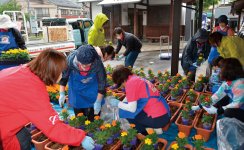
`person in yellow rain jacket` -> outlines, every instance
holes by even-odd
[[[91,27],[88,33],[88,44],[95,46],[104,46],[106,45],[105,38],[105,32],[103,26],[107,23],[109,19],[108,18],[105,14],[101,13],[98,13],[95,18],[93,26]]]
[[[215,32],[211,34],[210,33],[209,40],[210,44],[217,47],[217,51],[219,52],[220,56],[222,56],[224,58],[231,58],[229,57],[237,58],[244,66],[244,50],[243,52],[244,46],[244,39],[241,38],[236,36],[224,36],[220,33],[219,32]]]

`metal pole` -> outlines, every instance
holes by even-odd
[[[110,26],[110,39],[113,44],[113,33],[112,20],[113,22],[112,17],[112,13],[113,12],[109,11],[110,19],[109,18]],[[113,7],[113,6],[112,5],[112,7]]]
[[[199,0],[199,6],[198,11],[199,9],[198,14],[198,18],[199,16],[198,20],[197,29],[200,29],[202,26],[202,19],[203,5],[203,0]]]
[[[180,30],[181,14],[181,8],[182,0],[173,0],[173,31],[172,46],[172,50],[171,67],[171,75],[176,75],[178,72],[179,57],[179,53],[180,37]]]
[[[30,2],[31,1],[27,0],[28,8],[28,13],[30,13]]]

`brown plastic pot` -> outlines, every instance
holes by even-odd
[[[196,112],[194,117],[191,123],[192,124],[186,125],[181,124],[182,117],[181,116],[182,112],[181,112],[176,121],[175,122],[175,123],[178,127],[179,132],[181,132],[185,133],[186,136],[189,136],[192,128],[193,128],[194,125],[196,120],[197,120],[198,114],[197,112]]]
[[[40,132],[36,133],[36,134],[32,136],[32,142],[35,146],[36,150],[44,150],[45,145],[49,142],[49,139],[48,138],[42,141],[37,141],[37,137],[38,138],[42,135],[44,134],[41,132]]]
[[[189,150],[193,150],[193,146],[189,144],[186,144],[185,147],[186,148]],[[173,141],[170,145],[167,150],[171,150],[171,146],[177,142],[175,141]]]
[[[180,103],[174,102],[170,102],[168,103],[170,107],[173,106],[179,107],[178,108],[175,112],[174,114],[171,114],[171,118],[169,123],[161,129],[165,130],[163,131],[167,131],[170,126],[170,125],[174,120],[175,122],[175,118],[176,119],[179,112],[182,106],[182,104]]]
[[[212,132],[213,132],[216,124],[217,115],[215,114],[216,115],[212,115],[214,116],[212,126],[210,130],[205,129],[199,126],[199,122],[201,121],[202,116],[205,111],[202,110],[199,115],[199,116],[195,122],[194,127],[197,131],[197,135],[198,134],[202,135],[205,141],[208,141]]]

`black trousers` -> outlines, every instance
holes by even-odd
[[[239,108],[229,108],[225,110],[224,111],[222,114],[217,114],[220,115],[224,114],[225,117],[234,118],[235,118],[243,122],[244,122],[244,110]],[[225,96],[225,97],[215,104],[214,106],[219,109],[223,106],[225,106],[229,104],[230,98],[227,96]]]
[[[24,127],[16,134],[18,140],[20,144],[21,150],[31,150],[31,135],[29,131]]]
[[[142,111],[133,119],[127,119],[131,124],[135,124],[135,128],[139,131],[138,132],[144,135],[147,135],[148,134],[146,130],[146,128],[161,128],[165,126],[170,121],[170,117],[166,114],[162,116],[154,118],[150,117],[148,117],[146,113],[143,111]]]
[[[88,120],[93,121],[94,121],[94,115],[95,117],[94,113],[94,109],[92,108],[74,108],[74,112],[76,116],[80,113],[83,113],[86,117],[87,115]]]

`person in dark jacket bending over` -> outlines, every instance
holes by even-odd
[[[3,51],[8,51],[6,50],[18,48],[25,50],[23,49],[26,49],[25,42],[20,32],[18,31],[17,26],[15,23],[13,23],[8,15],[0,15],[0,54]]]
[[[126,49],[125,52],[121,55],[119,56],[119,60],[120,59],[124,57],[125,57],[125,67],[129,67],[129,66],[133,68],[133,66],[138,56],[138,55],[141,51],[142,44],[140,40],[134,35],[130,33],[125,32],[121,27],[118,27],[114,29],[114,33],[117,39],[118,39],[116,51],[116,54],[118,54],[123,44],[123,47],[124,45]]]
[[[200,55],[201,54],[202,54],[204,59],[206,60],[207,59],[211,48],[208,42],[208,36],[209,38],[208,32],[204,29],[199,29],[195,35],[188,41],[186,46],[183,51],[181,62],[181,65],[183,69],[185,74],[189,73],[187,72],[192,72],[193,75],[191,80],[194,81],[195,81],[196,68],[197,68],[195,64],[197,60]]]
[[[75,51],[69,55],[67,59],[68,63],[68,67],[63,73],[62,78],[60,82],[60,92],[59,103],[61,107],[65,100],[65,95],[64,90],[68,81],[68,88],[69,104],[73,107],[75,115],[82,113],[87,116],[89,120],[94,121],[94,114],[98,114],[101,109],[101,103],[103,99],[103,95],[105,94],[106,78],[106,74],[104,66],[101,60],[93,46],[89,45],[83,45]]]

